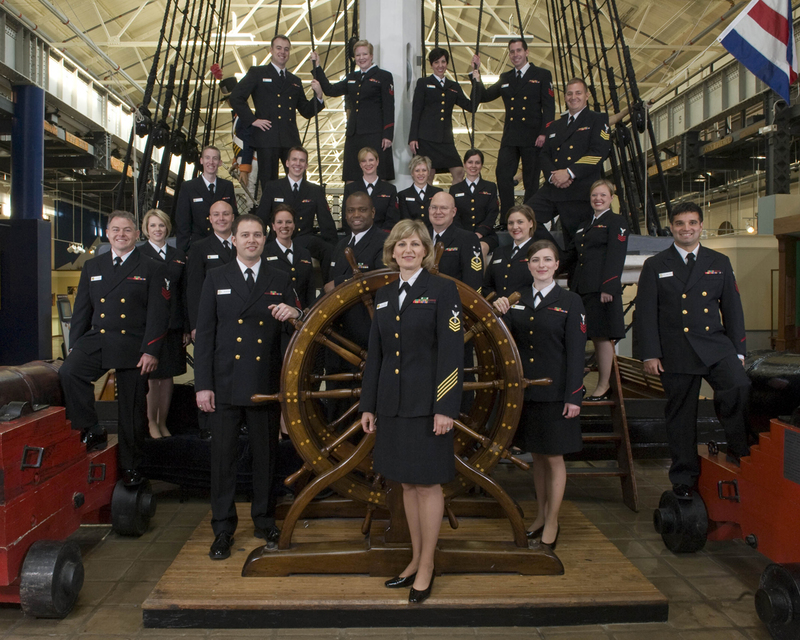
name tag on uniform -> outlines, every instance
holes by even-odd
[[[501,85],[501,88],[505,88],[509,87],[509,83],[506,83]]]
[[[330,267],[332,267],[330,268],[335,267],[336,263],[335,262],[331,262]]]
[[[350,80],[349,79],[348,84],[355,84],[356,82],[356,80]]]
[[[231,289],[220,289],[222,290],[217,290],[217,295],[226,295],[231,294]]]
[[[272,82],[272,79],[270,78],[262,78],[262,82]]]
[[[376,310],[382,309],[388,305],[388,301],[380,303],[376,306]]]
[[[409,202],[415,202],[417,199],[414,197],[406,197],[406,201]]]
[[[525,310],[525,306],[523,305],[512,305],[511,308],[517,310],[523,311]]]
[[[458,193],[457,195],[456,193],[454,197],[461,197],[465,195],[464,193]]]
[[[660,279],[661,278],[671,277],[675,274],[674,273],[673,271],[670,271],[666,272],[662,272],[658,274]]]
[[[576,233],[580,233],[584,231],[584,228],[581,228],[577,230]]]
[[[267,256],[265,259],[268,261],[273,261],[278,259],[278,256]]]
[[[203,202],[204,199],[202,197],[200,198],[195,198],[194,197],[193,202]]]
[[[502,258],[499,259],[495,260],[494,259],[493,264],[498,264],[502,262]]]
[[[275,199],[274,197],[274,202],[284,202],[284,198],[282,198],[276,197]]]
[[[207,260],[218,259],[219,259],[219,255],[218,254],[214,254],[212,255],[207,255]]]
[[[437,87],[435,85],[429,84],[425,86],[428,88],[436,89]]]
[[[556,134],[554,133],[552,134],[551,134],[547,137],[552,138],[556,136]]]
[[[91,277],[91,281],[99,281],[103,279],[102,275],[97,275],[99,276],[93,276]]]

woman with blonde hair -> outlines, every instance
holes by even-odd
[[[409,164],[409,171],[414,183],[411,186],[397,193],[398,197],[399,210],[401,219],[419,219],[428,224],[428,209],[433,196],[443,190],[428,183],[432,167],[429,157],[417,155],[412,158]]]

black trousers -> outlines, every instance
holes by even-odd
[[[751,384],[737,355],[729,355],[710,367],[705,374],[662,373],[661,378],[667,397],[665,420],[672,461],[668,476],[672,483],[693,486],[700,472],[697,450],[697,414],[701,381],[704,377],[714,390],[714,405],[717,416],[725,431],[729,453],[739,456],[749,455],[749,448],[747,442],[747,408]]]
[[[211,488],[212,528],[215,536],[223,532],[234,533],[238,523],[235,501],[239,434],[239,427],[242,422],[247,423],[250,448],[252,452],[252,465],[253,497],[251,507],[251,516],[256,527],[262,529],[275,525],[275,502],[274,481],[278,446],[280,409],[277,405],[239,406],[217,403],[215,411],[208,415],[212,438],[211,445]]]
[[[522,162],[523,183],[525,190],[523,202],[526,202],[535,195],[539,187],[540,166],[539,161],[540,148],[535,146],[508,146],[504,145],[499,148],[496,167],[496,177],[500,202],[500,216],[503,221],[506,213],[515,204],[513,180],[521,159]]]
[[[115,369],[118,411],[118,461],[121,469],[137,469],[142,462],[142,448],[147,429],[146,398],[148,387],[148,375],[142,375],[139,368]],[[95,407],[94,390],[94,382],[108,370],[102,366],[102,350],[98,348],[89,353],[75,346],[59,370],[59,376],[64,394],[67,418],[71,420],[73,429],[80,430],[89,429],[98,426],[98,419]]]
[[[284,171],[289,148],[277,147],[269,147],[265,148],[256,148],[258,164],[258,179],[260,187],[260,192],[263,193],[266,183],[279,178],[279,168],[283,165]]]
[[[299,245],[307,249],[320,263],[323,285],[329,281],[329,272],[333,249],[331,245],[321,237],[315,234],[307,234],[296,236],[292,240]]]
[[[564,249],[569,247],[577,229],[591,220],[593,213],[589,199],[556,201],[548,197],[548,191],[555,188],[550,185],[543,188],[529,201],[525,203],[533,209],[538,225],[552,221],[556,216],[560,216],[560,222],[563,235]]]

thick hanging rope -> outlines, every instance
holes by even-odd
[[[320,185],[323,186],[323,180],[322,163],[318,116],[319,102],[315,94],[311,96],[315,106],[314,113],[315,131],[319,180]],[[307,8],[309,28],[312,52],[316,52],[315,45],[315,41],[313,27],[313,19],[311,5],[311,0],[307,0]],[[312,63],[312,66],[316,67],[316,63]]]
[[[476,140],[475,126],[476,114],[478,106],[478,98],[477,83],[474,78],[474,73],[470,76],[472,85],[471,96],[472,109],[471,118],[471,127],[469,128],[470,144],[471,148],[475,148],[475,138]],[[480,56],[480,45],[482,22],[484,7],[484,0],[480,1],[476,38],[475,55]],[[473,72],[478,70],[478,65],[473,65]]]
[[[275,31],[274,36],[277,37],[280,33],[280,23],[282,4],[282,0],[278,0],[278,4],[277,8],[275,24]]]
[[[439,49],[439,31],[440,27],[439,22],[439,12],[441,7],[440,0],[435,0],[434,13],[435,47]]]
[[[520,9],[519,0],[515,0],[515,2],[518,24],[520,37],[524,39],[523,27]]]

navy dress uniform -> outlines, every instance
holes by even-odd
[[[216,409],[208,415],[212,436],[211,459],[211,491],[212,525],[215,536],[225,532],[234,534],[238,521],[235,504],[236,464],[239,433],[238,425],[243,421],[247,422],[250,447],[253,454],[253,495],[251,514],[256,528],[266,531],[275,526],[275,497],[273,488],[279,429],[279,407],[273,403],[255,404],[250,400],[253,394],[278,392],[280,385],[282,335],[291,326],[273,318],[269,306],[282,303],[299,306],[288,275],[271,267],[262,259],[252,290],[248,286],[238,260],[233,259],[229,264],[209,271],[204,283],[196,336],[195,357],[195,391],[214,391]]]
[[[460,298],[455,283],[421,270],[406,295],[402,307],[399,303],[399,286],[396,281],[379,289],[375,298],[375,314],[369,338],[369,347],[363,379],[359,410],[376,414],[376,439],[373,453],[374,471],[396,482],[418,484],[443,484],[452,480],[455,474],[453,430],[438,436],[433,433],[433,418],[436,413],[457,419],[461,402],[463,373],[463,323]]]
[[[606,338],[617,340],[624,338],[625,330],[623,311],[621,278],[627,253],[628,230],[624,217],[607,210],[579,229],[573,238],[572,251],[568,248],[567,253],[575,263],[574,270],[567,266],[567,271],[573,271],[569,281],[570,290],[581,295],[586,311],[589,338]],[[601,292],[614,296],[612,302],[603,304],[600,300]]]
[[[481,293],[483,281],[483,265],[480,241],[475,234],[451,224],[440,235],[438,240],[444,244],[444,251],[439,263],[439,272],[459,280],[474,289],[477,293]],[[429,228],[435,246],[437,242],[437,234]]]
[[[273,63],[261,66],[252,66],[232,91],[229,98],[231,106],[239,118],[239,126],[248,128],[251,146],[257,151],[259,166],[259,181],[263,190],[267,182],[278,178],[279,164],[285,161],[289,148],[302,145],[295,116],[298,112],[308,120],[325,107],[315,96],[308,100],[299,77],[284,69],[283,77]],[[257,118],[271,121],[271,128],[266,131],[251,125]],[[249,108],[248,100],[252,96],[254,111]]]
[[[443,85],[435,74],[417,80],[412,102],[412,118],[407,142],[418,142],[417,154],[431,158],[432,166],[437,172],[446,171],[452,167],[462,166],[462,162],[455,146],[453,131],[452,114],[454,106],[458,106],[472,113],[472,102],[465,95],[459,83],[444,77]]]
[[[453,223],[468,231],[482,233],[481,241],[488,243],[490,253],[495,250],[499,243],[494,229],[499,211],[499,205],[497,187],[494,183],[481,179],[473,185],[469,185],[467,179],[450,187],[449,193],[453,196],[457,212]]]
[[[167,244],[163,247],[164,255],[160,255],[150,242],[145,242],[139,248],[145,256],[155,260],[164,262],[166,267],[165,282],[165,289],[169,303],[169,319],[168,331],[161,349],[157,369],[149,374],[151,379],[165,379],[181,375],[186,372],[186,350],[183,344],[183,335],[190,332],[186,301],[186,271],[187,259],[184,252]]]
[[[540,157],[541,148],[535,146],[537,136],[545,134],[545,127],[555,116],[555,105],[551,72],[529,63],[529,67],[521,78],[517,78],[517,69],[512,69],[503,73],[495,84],[487,88],[478,82],[479,102],[489,102],[502,97],[505,109],[504,128],[497,160],[496,175],[501,204],[501,212],[505,213],[514,203],[514,191],[513,180],[521,158],[526,201],[534,195],[539,187]]]
[[[327,281],[327,266],[330,261],[332,245],[337,241],[336,228],[322,187],[303,178],[296,192],[288,177],[266,183],[257,212],[267,226],[271,223],[273,207],[279,204],[292,205],[296,229],[292,241],[309,250],[312,256],[320,262],[324,281]],[[315,219],[319,229],[319,234],[314,232]]]
[[[429,224],[428,209],[433,196],[437,193],[443,191],[443,189],[428,184],[425,189],[424,195],[421,199],[415,184],[398,192],[398,199],[400,219],[421,219],[426,225]]]
[[[158,358],[169,323],[169,303],[165,280],[166,266],[142,254],[141,250],[134,248],[119,266],[114,266],[112,250],[87,261],[82,269],[70,327],[70,344],[72,348],[59,372],[68,417],[76,430],[88,430],[98,425],[93,382],[110,369],[115,369],[118,402],[119,464],[123,470],[137,470],[142,460],[142,446],[147,429],[146,406],[148,378],[136,367],[143,353]]]
[[[520,419],[518,439],[525,450],[540,454],[555,455],[577,452],[583,447],[579,417],[565,418],[562,414],[565,403],[581,406],[584,386],[583,382],[586,336],[585,313],[580,297],[556,284],[536,305],[533,286],[522,288],[520,302],[511,306],[504,318],[519,350],[524,373],[526,379],[551,378],[552,384],[544,386],[528,386],[525,391],[525,406]]]
[[[284,272],[288,275],[303,309],[309,308],[314,302],[316,297],[313,282],[313,267],[311,254],[303,247],[293,242],[291,257],[279,244],[277,238],[266,243],[262,258],[269,266]]]
[[[537,238],[530,238],[515,251],[514,243],[502,246],[494,252],[488,265],[484,277],[484,281],[481,292],[484,297],[488,297],[491,293],[495,293],[497,298],[502,297],[507,297],[512,293],[532,285],[533,279],[528,266],[527,252],[531,244]]]
[[[357,180],[363,176],[358,161],[358,152],[365,147],[371,147],[380,153],[378,173],[383,180],[393,180],[395,175],[391,147],[382,151],[382,142],[384,138],[392,140],[395,125],[393,77],[391,73],[374,65],[363,73],[358,69],[336,83],[330,83],[320,65],[314,68],[315,77],[319,82],[325,95],[330,96],[345,96],[345,104],[348,111],[343,164],[343,178],[345,182]]]
[[[238,209],[233,185],[230,181],[217,177],[212,192],[205,182],[202,175],[194,179],[182,183],[178,196],[175,212],[176,238],[176,246],[184,252],[188,251],[190,245],[199,240],[213,234],[211,224],[208,217],[211,205],[219,201],[225,201],[233,207],[234,216],[238,216]]]
[[[388,231],[401,219],[398,203],[398,196],[396,186],[379,178],[370,190],[363,178],[345,185],[342,200],[344,206],[349,196],[357,192],[365,192],[370,196],[375,212],[373,222],[375,226]],[[350,233],[350,229],[343,214],[342,219],[342,227],[345,233]]]
[[[602,176],[602,166],[610,151],[610,134],[607,115],[595,112],[586,107],[569,123],[569,113],[546,125],[546,139],[540,158],[545,184],[527,204],[534,210],[537,222],[541,224],[552,220],[555,216],[560,215],[565,247],[569,245],[576,230],[593,216],[589,198],[591,185]],[[575,178],[569,187],[557,188],[549,182],[550,172],[564,169],[569,170]]]
[[[664,370],[660,377],[667,396],[665,418],[672,459],[669,476],[674,485],[693,486],[700,470],[697,455],[696,421],[701,380],[705,378],[714,390],[714,406],[728,442],[728,453],[737,457],[748,455],[746,412],[750,383],[738,356],[746,356],[746,335],[741,300],[730,260],[722,254],[699,245],[694,266],[689,266],[674,245],[645,261],[639,278],[635,318],[642,360],[659,358]]]
[[[190,250],[187,261],[186,292],[186,305],[190,331],[196,329],[199,308],[203,285],[207,274],[212,269],[224,265],[230,262],[235,253],[232,243],[226,248],[216,234],[212,232],[210,236],[194,244]]]

